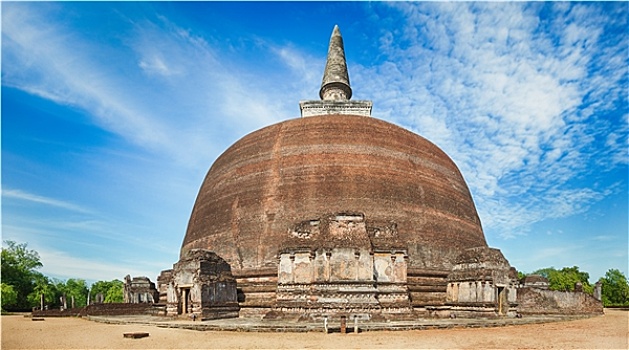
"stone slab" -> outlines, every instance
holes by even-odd
[[[123,337],[126,338],[130,338],[135,339],[147,337],[149,336],[149,333],[147,332],[125,332],[127,333],[123,333]]]

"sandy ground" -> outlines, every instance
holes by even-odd
[[[153,326],[104,324],[76,318],[47,318],[43,321],[35,321],[23,316],[1,316],[1,349],[184,349],[243,348],[247,349],[310,348],[354,349],[365,348],[373,349],[396,348],[431,349],[619,349],[628,349],[629,312],[618,310],[606,310],[605,315],[581,320],[531,325],[510,326],[491,328],[428,330],[412,331],[380,331],[355,334],[219,332],[160,328]],[[150,332],[149,338],[131,339],[122,337],[124,332]]]

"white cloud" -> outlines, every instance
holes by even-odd
[[[141,144],[154,146],[167,140],[167,134],[160,124],[153,121],[131,98],[134,94],[124,91],[114,77],[108,74],[111,69],[100,60],[88,54],[98,50],[91,50],[93,45],[62,27],[53,25],[46,18],[48,6],[39,7],[16,4],[12,6],[3,6],[2,25],[4,63],[3,68],[3,85],[11,86],[53,101],[60,104],[72,106],[89,112],[103,128],[113,131]]]
[[[250,67],[236,66],[230,59],[230,54],[223,48],[216,48],[212,38],[203,38],[159,16],[153,21],[146,19],[135,21],[128,19],[129,27],[121,27],[118,37],[127,47],[117,47],[94,42],[71,28],[45,18],[58,16],[46,7],[15,3],[3,8],[3,85],[13,87],[55,102],[85,111],[99,127],[121,136],[129,142],[165,156],[171,161],[193,168],[206,168],[217,154],[238,137],[273,122],[298,115],[298,99],[294,100],[293,115],[289,114],[286,101],[280,90],[272,89]],[[284,50],[284,58],[298,57]],[[189,150],[205,150],[200,153]]]
[[[626,76],[627,38],[610,43],[602,31],[610,17],[593,7],[576,3],[565,13],[560,5],[548,4],[546,11],[554,11],[551,24],[540,17],[542,4],[500,3],[392,3],[406,18],[398,30],[384,33],[380,40],[381,49],[388,59],[380,66],[363,68],[361,74],[376,77],[366,87],[374,98],[374,113],[411,128],[443,148],[457,163],[471,188],[484,226],[510,237],[526,230],[528,225],[547,219],[570,216],[585,211],[591,203],[601,200],[611,192],[577,185],[573,180],[593,172],[588,165],[606,159],[613,166],[627,161],[626,145],[627,131],[624,126],[606,136],[607,129],[596,128],[605,110],[612,110],[614,101],[627,101],[617,92]],[[597,137],[606,137],[607,151],[590,153]],[[613,62],[602,68],[599,62]]]
[[[167,65],[164,61],[163,58],[157,55],[155,55],[150,57],[146,57],[138,63],[141,68],[149,74],[156,74],[165,76],[169,76],[178,73],[169,67]]]
[[[147,271],[156,270],[156,267],[149,263],[141,261],[100,261],[75,257],[61,251],[37,247],[40,258],[43,265],[42,270],[43,274],[50,274],[62,279],[71,278],[76,278],[80,276],[85,279],[96,281],[103,280],[121,279],[128,274],[132,276],[139,276],[144,275]],[[153,280],[155,276],[147,276]]]
[[[90,213],[91,211],[87,209],[77,205],[68,202],[46,197],[33,194],[19,190],[15,189],[10,189],[2,188],[2,197],[7,198],[20,200],[51,206],[82,213]]]

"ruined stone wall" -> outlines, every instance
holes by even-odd
[[[37,309],[32,311],[32,317],[76,317],[80,316],[85,315],[84,308],[68,308],[63,310],[57,309],[41,310]]]
[[[230,266],[220,257],[213,252],[202,249],[195,249],[188,252],[186,256],[173,266],[172,272],[162,273],[162,276],[170,275],[171,277],[166,288],[167,294],[167,314],[173,316],[187,316],[199,318],[203,320],[219,318],[238,317],[237,291],[236,280],[231,273]]]
[[[35,310],[31,313],[33,317],[60,317],[93,316],[101,316],[106,315],[110,316],[119,315],[138,315],[142,314],[151,315],[165,315],[165,309],[163,306],[146,303],[104,303],[102,304],[92,304],[82,308],[71,308],[62,310],[58,309],[44,310]]]
[[[351,248],[337,248],[328,251],[322,250],[318,250],[313,253],[309,252],[283,253],[280,257],[278,280],[278,284],[306,284],[316,282],[361,281],[373,281],[374,269],[374,262],[369,250],[359,250]],[[383,267],[381,279],[387,278]],[[387,260],[390,266],[390,253]],[[395,278],[395,276],[388,276],[388,278]]]
[[[517,308],[518,312],[524,315],[531,314],[603,314],[603,309],[602,303],[589,294],[581,292],[572,292],[556,291],[525,287],[518,289],[517,296]]]
[[[369,309],[377,307],[376,292],[374,285],[374,273],[373,258],[369,250],[348,248],[337,248],[329,250],[284,253],[280,255],[278,271],[277,302],[276,307],[282,311],[293,312],[304,312],[310,309]]]
[[[272,268],[238,270],[234,275],[237,285],[237,299],[240,306],[240,317],[248,317],[261,318],[270,311],[276,304],[276,296],[278,281],[278,270],[276,266]]]
[[[451,283],[447,291],[447,300],[460,303],[497,303],[497,298],[496,287],[489,281],[475,281],[473,282]]]
[[[426,306],[433,305],[443,305],[446,300],[447,278],[449,271],[433,270],[410,268],[407,269],[407,283],[412,306],[417,310],[422,309]]]
[[[163,270],[157,278],[157,280],[158,302],[165,304],[168,302],[167,295],[168,285],[172,279],[172,275],[173,269],[168,270]]]
[[[406,284],[407,280],[407,267],[408,257],[404,251],[385,252],[379,251],[381,252],[374,252],[373,257],[373,273],[377,283],[387,283]]]
[[[138,304],[110,303],[106,303],[104,304],[93,304],[84,308],[84,315],[98,316],[105,315],[137,315],[141,314],[165,316],[165,310],[164,305],[146,304],[148,303]]]
[[[131,278],[128,274],[125,278],[124,289],[124,303],[155,303],[159,301],[159,292],[156,288],[154,283],[150,281],[150,279],[144,276]]]
[[[332,317],[340,313],[350,313],[367,317],[386,314],[412,314],[407,283],[407,265],[408,257],[405,251],[399,250],[373,252],[369,249],[346,248],[340,247],[326,250],[289,252],[280,254],[278,271],[277,302],[273,310],[282,313],[296,313],[316,318],[325,315]]]

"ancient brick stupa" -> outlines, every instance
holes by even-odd
[[[470,192],[457,166],[441,149],[421,136],[387,122],[371,117],[372,101],[350,101],[352,94],[340,30],[335,26],[331,37],[319,100],[300,102],[302,117],[278,123],[250,133],[228,148],[212,165],[199,191],[180,252],[180,261],[171,269],[163,272],[158,281],[171,315],[194,313],[205,319],[219,317],[275,317],[315,319],[349,314],[365,318],[404,319],[432,315],[506,315],[514,311],[517,283],[515,273],[499,250],[488,247]]]

